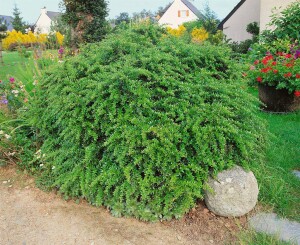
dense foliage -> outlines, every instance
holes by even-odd
[[[279,13],[274,13],[269,24],[273,28],[271,30],[263,32],[260,36],[260,43],[253,45],[249,53],[249,58],[252,64],[253,63],[248,74],[252,84],[257,82],[269,85],[274,86],[278,89],[287,89],[290,93],[294,93],[296,96],[300,96],[300,47],[299,43],[300,7],[300,1],[298,0],[286,7],[286,9],[279,11],[275,9]]]
[[[278,89],[287,89],[291,93],[295,93],[296,96],[300,96],[300,46],[297,42],[292,44],[287,40],[278,40],[280,41],[275,41],[270,44],[261,44],[255,45],[249,53],[249,58],[252,59],[253,65],[250,66],[250,71],[248,72],[248,76],[252,83],[257,83],[266,84],[270,86],[274,86]],[[262,54],[264,56],[261,58]]]
[[[62,17],[65,22],[70,25],[73,29],[72,41],[81,43],[84,42],[95,42],[99,41],[103,39],[107,31],[108,25],[105,19],[108,13],[107,10],[107,2],[104,0],[96,0],[92,1],[80,0],[63,0],[62,3],[65,8],[65,12]]]
[[[144,220],[168,219],[181,216],[195,205],[196,199],[202,198],[204,183],[208,176],[237,164],[247,167],[254,162],[260,162],[264,146],[265,127],[263,122],[256,115],[256,100],[242,88],[240,70],[237,64],[230,60],[230,52],[227,48],[208,45],[185,44],[181,39],[167,36],[159,27],[150,25],[119,31],[98,44],[91,44],[84,48],[80,54],[50,70],[39,85],[38,98],[29,111],[35,125],[43,138],[43,143],[39,152],[41,162],[42,176],[40,182],[46,186],[58,188],[66,197],[75,197],[86,198],[91,204],[107,206],[115,216],[134,216]]]
[[[300,25],[300,1],[298,0],[297,0],[291,4],[286,8],[281,11],[275,12],[272,16],[271,20],[269,24],[271,27],[271,31],[265,31],[262,37],[265,41],[270,42],[274,40],[275,39],[288,39],[293,41],[300,40],[300,31],[299,33]]]

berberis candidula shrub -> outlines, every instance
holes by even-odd
[[[131,216],[150,221],[180,217],[195,205],[196,199],[202,198],[204,183],[210,174],[214,174],[235,164],[250,166],[252,162],[261,160],[265,131],[264,123],[256,116],[256,100],[241,88],[239,67],[230,59],[230,52],[227,48],[208,45],[188,44],[178,38],[168,37],[160,28],[150,25],[120,31],[109,36],[100,43],[86,46],[79,55],[52,69],[41,82],[37,101],[30,111],[43,138],[42,153],[46,156],[42,176],[45,185],[57,188],[67,197],[85,198],[94,205],[106,205],[115,216]]]

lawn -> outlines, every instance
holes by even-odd
[[[8,52],[4,51],[3,53],[3,57],[4,65],[1,65],[0,63],[0,80],[2,80],[6,79],[10,76],[17,74],[18,70],[27,63],[29,62],[29,59],[24,57],[21,57],[18,52]]]
[[[270,132],[270,141],[267,147],[265,166],[252,166],[260,185],[260,202],[274,209],[275,212],[281,215],[300,222],[300,180],[291,172],[294,170],[300,169],[300,132],[299,128],[300,124],[300,112],[285,114],[275,114],[263,112],[258,112],[260,116],[266,120],[268,124],[268,128]],[[257,90],[251,89],[251,93],[258,97]]]

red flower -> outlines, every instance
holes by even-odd
[[[273,72],[275,74],[279,73],[278,72],[278,70],[274,69]]]
[[[286,67],[290,68],[294,66],[292,63],[288,63],[287,62]]]
[[[294,94],[296,97],[300,97],[300,91],[295,91]]]
[[[292,73],[290,72],[285,74],[284,73],[284,77],[288,78],[292,76]]]
[[[291,58],[293,56],[291,54],[287,54],[286,53],[285,58]]]
[[[254,65],[260,64],[258,63],[261,61],[257,60],[254,62]]]
[[[277,52],[278,57],[279,56],[283,56],[283,52]]]
[[[266,73],[270,71],[271,70],[273,69],[269,67],[265,67],[267,68],[262,68],[261,71],[262,73]]]
[[[269,60],[265,58],[265,59],[262,60],[262,63],[265,65],[267,65]]]
[[[300,79],[300,74],[296,74],[296,78],[299,79]]]
[[[278,63],[275,61],[273,61],[272,64],[274,66]]]
[[[262,81],[262,77],[257,77],[256,81],[257,79],[257,82],[261,83]]]

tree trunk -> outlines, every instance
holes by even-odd
[[[0,64],[4,65],[3,57],[2,52],[2,40],[0,40]]]

